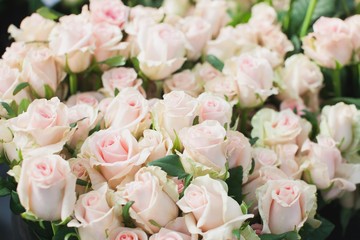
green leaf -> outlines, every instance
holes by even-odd
[[[241,205],[242,203],[242,184],[243,174],[243,170],[242,166],[238,166],[238,167],[230,169],[229,170],[230,177],[226,180],[229,190],[228,195],[230,196],[234,199]]]
[[[256,137],[249,139],[249,142],[251,146],[254,146],[255,144],[259,139],[259,137]]]
[[[306,110],[303,110],[304,114],[301,117],[305,119],[312,124],[312,128],[310,136],[311,139],[315,139],[319,132],[319,124],[317,119],[317,115],[316,114]]]
[[[224,67],[224,63],[219,59],[216,56],[212,55],[207,55],[206,57],[206,61],[212,65],[213,67],[221,72],[222,72],[222,71]]]
[[[168,175],[180,178],[184,178],[188,176],[188,175],[185,171],[181,163],[180,158],[178,155],[172,154],[174,155],[169,155],[167,156],[151,162],[146,165],[151,166],[156,166],[160,167],[163,171],[167,172]]]
[[[180,140],[175,130],[174,129],[175,138],[172,150],[173,153],[177,153],[175,152],[178,151],[180,152],[182,148],[182,145]]]
[[[311,240],[325,240],[331,233],[334,229],[335,225],[326,219],[319,216],[317,216],[317,219],[321,221],[321,225],[317,228],[313,228],[310,224],[306,223],[304,225],[300,230],[299,233],[302,239]]]
[[[87,182],[87,181],[81,179],[77,179],[76,182],[77,185],[88,187],[91,187],[91,182]]]
[[[152,219],[150,219],[149,222],[151,224],[154,226],[158,227],[159,228],[163,227],[162,226],[154,220]]]
[[[341,208],[340,213],[340,220],[343,232],[345,232],[349,223],[349,222],[353,215],[355,211],[353,210],[355,209],[347,208]]]
[[[231,20],[227,25],[229,26],[233,26],[234,27],[238,25],[239,24],[243,23],[247,23],[251,17],[251,12],[239,12],[239,13],[233,16]]]
[[[292,9],[290,15],[290,24],[288,30],[288,36],[291,36],[297,34],[301,28],[301,26],[304,20],[307,10],[309,2],[309,0],[296,0],[293,2]]]
[[[7,103],[5,102],[0,102],[0,103],[5,110],[7,111],[9,117],[12,118],[12,117],[16,117],[16,114],[12,107]]]
[[[254,172],[255,166],[255,161],[253,158],[251,164],[251,170],[250,168],[249,175],[250,175]]]
[[[114,93],[115,98],[119,93],[119,89],[117,88],[115,88]]]
[[[98,62],[101,64],[105,64],[109,66],[110,67],[115,67],[124,66],[126,62],[125,58],[122,56],[116,56],[111,58],[104,60],[106,61]]]
[[[18,115],[19,115],[24,112],[26,112],[28,107],[30,104],[30,103],[29,99],[24,99],[26,98],[22,99],[18,107]]]
[[[54,20],[56,20],[62,16],[64,15],[58,12],[53,10],[46,7],[42,7],[40,8],[39,8],[36,12],[43,17],[47,19]]]
[[[193,124],[191,125],[195,125],[199,124],[199,116],[196,116],[193,121]]]
[[[50,99],[55,96],[55,94],[52,88],[47,84],[44,85],[45,93],[45,97],[46,99]]]
[[[278,235],[272,234],[263,234],[259,236],[261,240],[299,240],[300,238],[298,234],[294,231],[290,231],[292,232],[288,232],[281,234],[276,234]]]
[[[25,82],[21,82],[23,83],[19,83],[15,88],[13,92],[14,97],[17,93],[18,93],[25,88],[29,86],[29,83]]]
[[[131,219],[130,214],[129,212],[130,208],[134,203],[134,201],[130,201],[128,202],[123,206],[122,210],[122,214],[123,222],[125,226],[125,227],[129,227],[132,228],[136,227],[134,223],[132,217]]]
[[[145,74],[141,71],[140,66],[139,60],[135,57],[133,57],[132,59],[131,57],[131,62],[138,75],[143,81],[142,85],[145,90],[147,90],[148,89],[150,80],[149,80]]]
[[[322,16],[333,17],[336,11],[337,11],[336,6],[336,0],[318,0],[314,11],[311,19],[312,21],[313,22],[314,22],[319,18]]]
[[[233,237],[234,235],[236,239],[239,240],[241,239],[240,229],[235,229],[232,231]]]
[[[75,228],[71,228],[66,226],[67,225],[62,225],[64,226],[59,226],[59,227],[56,232],[57,233],[53,236],[52,240],[62,240],[67,239],[71,240],[80,239],[78,235],[76,233]]]
[[[11,193],[10,208],[14,214],[20,214],[24,212],[25,212],[25,210],[23,206],[21,205],[18,194],[16,191],[12,191]]]
[[[0,178],[0,197],[1,197],[5,196],[10,195],[11,191],[9,188],[8,188],[6,179]]]

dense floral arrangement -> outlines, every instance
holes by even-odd
[[[336,200],[351,213],[342,216],[345,230],[352,211],[360,207],[357,185],[360,181],[360,113],[358,109],[360,90],[360,15],[356,15],[355,1],[285,1],[244,1],[206,0],[166,0],[159,9],[116,0],[92,0],[76,15],[61,15],[45,7],[24,19],[19,27],[9,26],[9,32],[14,41],[0,59],[0,159],[10,167],[7,178],[1,179],[0,194],[11,196],[11,209],[28,223],[35,239],[78,239],[93,240],[148,239],[205,240],[236,239],[326,239],[335,226],[319,214],[319,209]]]

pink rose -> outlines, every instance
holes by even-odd
[[[108,204],[106,196],[108,189],[106,185],[105,185],[100,188],[96,190],[91,191],[80,196],[76,203],[75,208],[75,219],[71,221],[68,225],[70,227],[75,227],[78,229],[79,233],[81,239],[87,239],[91,240],[106,239],[109,232],[119,226],[119,223],[115,215],[114,208]]]
[[[90,181],[88,172],[86,170],[90,168],[89,163],[87,160],[80,158],[72,158],[68,160],[72,174],[76,176],[76,178],[88,182]],[[86,192],[86,186],[76,185],[76,186],[75,190],[78,195],[82,194]]]
[[[136,136],[142,135],[143,130],[148,129],[151,123],[148,102],[138,90],[132,88],[128,88],[121,91],[112,101],[107,108],[105,115],[104,114],[105,127],[110,127],[114,129],[128,129]]]
[[[90,7],[91,19],[93,23],[106,23],[114,25],[120,28],[121,29],[123,29],[128,20],[130,9],[130,8],[124,5],[121,1],[113,0],[91,0],[90,3]]]
[[[81,92],[83,93],[78,93],[74,95],[70,96],[66,103],[66,105],[70,107],[80,104],[86,104],[91,106],[94,108],[98,107],[99,103],[104,97],[101,93],[97,92]]]
[[[60,62],[64,69],[67,64],[71,72],[77,73],[81,72],[88,68],[91,62],[91,53],[95,47],[93,35],[92,26],[90,22],[88,14],[83,13],[79,15],[74,15],[64,16],[59,19],[59,23],[55,26],[51,33],[49,37],[49,46],[56,56],[58,56]]]
[[[263,228],[262,233],[266,233],[279,234],[294,230],[299,231],[299,230],[307,220],[313,218],[316,212],[316,187],[313,185],[309,185],[300,180],[273,180],[267,182],[265,185],[257,189],[256,194],[258,199],[259,211],[263,224]]]
[[[206,45],[207,41],[211,39],[211,27],[209,23],[205,20],[199,17],[189,16],[180,21],[180,30],[184,33],[187,43],[189,44],[187,52],[187,58],[190,60],[197,60],[201,55],[203,50]]]
[[[200,123],[207,120],[214,120],[218,121],[223,127],[226,124],[230,125],[232,114],[232,108],[231,104],[224,99],[218,96],[213,95],[208,93],[203,93],[198,97],[199,105],[199,121]]]
[[[66,74],[56,61],[55,57],[53,53],[50,49],[44,47],[42,48],[35,48],[30,50],[27,54],[23,62],[22,73],[21,72],[22,81],[27,82],[30,84],[32,90],[40,97],[45,98],[45,84],[55,93],[60,82],[65,78]]]
[[[140,147],[144,149],[146,148],[150,148],[151,149],[151,153],[146,161],[150,162],[161,158],[171,154],[172,152],[173,144],[170,138],[168,137],[163,136],[160,132],[154,130],[146,129],[143,133],[143,137],[139,142]]]
[[[7,47],[5,52],[2,56],[3,61],[7,64],[13,68],[18,68],[21,72],[23,60],[25,57],[28,51],[33,48],[37,48],[36,45],[38,44],[32,44],[21,42],[14,42],[8,47]]]
[[[303,40],[303,47],[305,54],[315,61],[320,65],[324,67],[331,68],[336,68],[336,62],[342,65],[347,65],[350,61],[352,56],[353,48],[350,29],[348,25],[342,20],[338,18],[321,17],[315,22],[313,26],[314,32],[307,35]]]
[[[299,116],[300,116],[304,115],[304,111],[307,110],[308,110],[303,101],[300,97],[299,99],[287,99],[281,102],[280,107],[280,111],[282,111],[288,109],[289,109],[295,112],[296,110],[296,114]]]
[[[167,239],[176,240],[191,240],[191,237],[182,233],[181,233],[164,228],[161,228],[159,232],[156,234],[152,235],[149,239],[150,240],[169,240]]]
[[[225,62],[224,70],[223,71],[225,75],[235,78],[237,85],[239,93],[238,94],[240,105],[243,107],[254,107],[258,105],[263,103],[267,98],[277,92],[273,87],[274,73],[270,64],[266,59],[253,57],[253,56],[244,54],[239,57],[234,57],[229,60]]]
[[[0,76],[1,74],[0,83],[0,99],[3,100],[7,100],[9,101],[14,100],[18,103],[20,103],[22,99],[29,99],[29,94],[27,89],[22,90],[14,96],[13,92],[19,83],[20,85],[20,73],[17,68],[12,68],[5,63],[4,61],[0,61]]]
[[[178,90],[179,91],[183,91],[193,97],[197,97],[203,90],[202,86],[198,79],[196,77],[194,73],[189,70],[185,70],[185,71],[180,72],[173,75],[169,78],[165,80],[164,85],[164,89],[165,93],[169,93],[172,91]]]
[[[113,229],[109,234],[109,240],[148,240],[147,234],[142,230],[138,228],[133,228],[120,227]]]
[[[120,51],[125,49],[129,44],[125,42],[121,42],[123,35],[120,29],[116,26],[106,23],[98,23],[93,26],[93,36],[95,39],[95,50],[94,54],[97,61],[100,62],[115,56],[119,55]]]
[[[134,203],[130,209],[130,216],[136,221],[138,226],[139,226],[149,233],[155,233],[160,230],[158,226],[151,224],[150,220],[154,221],[161,226],[164,226],[178,216],[178,208],[173,200],[165,190],[166,188],[162,186],[159,178],[150,171],[143,167],[135,176],[135,180],[125,185],[122,194],[123,198],[127,201],[134,201]],[[159,209],[166,209],[166,211],[159,211]]]
[[[104,89],[109,96],[114,96],[115,90],[121,91],[122,90],[126,88],[131,87],[138,89],[140,90],[138,91],[144,91],[141,86],[142,82],[142,80],[137,78],[137,74],[135,70],[132,68],[118,67],[120,68],[114,68],[104,72],[102,76],[102,81],[104,88]]]
[[[40,15],[36,13],[33,13],[32,15],[23,19],[20,25],[20,29],[16,28],[14,25],[10,25],[8,29],[8,31],[11,35],[16,41],[28,42],[37,41],[44,41],[44,42],[48,41],[49,34],[56,24],[54,21],[44,18]]]
[[[26,158],[22,161],[22,169],[17,189],[22,206],[28,211],[34,214],[39,218],[46,221],[65,220],[73,211],[76,199],[75,189],[76,181],[76,177],[71,172],[69,164],[64,159],[57,155],[44,155],[40,157]]]
[[[251,49],[250,49],[245,53],[247,53],[258,58],[262,58],[267,60],[269,62],[273,69],[274,69],[281,65],[283,62],[284,61],[283,56],[280,56],[279,53],[273,50],[269,49],[265,47],[258,46]]]
[[[138,58],[140,63],[140,68],[146,76],[153,80],[159,80],[167,77],[180,68],[185,61],[185,39],[183,33],[167,23],[161,23],[149,27],[140,29],[137,40],[140,50]]]
[[[176,203],[185,214],[185,222],[191,234],[201,234],[206,240],[232,239],[232,230],[240,227],[245,220],[253,217],[252,213],[244,215],[241,211],[240,207],[235,200],[228,196],[227,189],[225,183],[219,180],[215,180],[209,177],[209,175],[195,178],[185,190],[184,196]]]
[[[179,137],[184,147],[184,157],[192,159],[192,160],[212,169],[219,172],[224,170],[226,162],[225,149],[225,142],[226,130],[220,125],[218,121],[212,120],[206,120],[200,124],[187,128],[181,129],[179,133]],[[187,170],[187,164],[183,164],[185,169]]]
[[[23,154],[40,155],[44,153],[55,153],[61,151],[66,142],[70,139],[75,129],[71,129],[68,117],[68,109],[66,105],[60,102],[58,98],[52,98],[51,100],[41,99],[34,100],[29,106],[26,112],[22,113],[18,117],[11,119],[10,126],[11,129],[14,134],[14,141]]]
[[[261,31],[264,27],[268,27],[270,25],[275,25],[277,22],[278,17],[276,12],[275,9],[268,4],[266,3],[259,3],[255,5],[254,5],[251,10],[251,17],[249,21],[250,24],[254,26],[263,27],[258,29]]]
[[[200,82],[205,83],[218,77],[222,76],[222,73],[216,69],[211,65],[207,62],[203,62],[205,63],[199,63],[194,67],[193,71],[194,71],[196,76],[199,80]]]
[[[173,91],[169,93],[164,95],[163,98],[165,100],[157,102],[152,110],[152,114],[154,118],[154,124],[156,129],[164,132],[168,134],[173,141],[175,138],[175,131],[177,135],[181,129],[185,127],[190,127],[197,114],[197,108],[198,104],[196,100],[182,91]]]
[[[134,175],[148,157],[150,153],[150,149],[141,149],[135,137],[126,129],[121,131],[117,130],[108,129],[99,131],[87,138],[81,149],[80,157],[90,160],[90,166],[95,170],[96,170],[93,176],[89,172],[91,178],[99,173],[108,183],[111,188],[115,188],[128,176]]]
[[[360,15],[358,14],[357,14],[346,19],[345,22],[348,26],[350,29],[350,35],[352,40],[353,48],[354,49],[358,62],[360,59],[360,22]]]
[[[215,95],[222,97],[226,97],[231,104],[235,104],[239,101],[237,100],[238,90],[237,83],[233,77],[229,76],[219,76],[205,83],[205,92],[209,92]]]

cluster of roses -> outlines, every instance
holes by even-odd
[[[235,239],[233,231],[242,227],[241,235],[250,234],[252,239],[258,239],[256,234],[278,234],[299,229],[307,222],[316,227],[320,224],[315,218],[317,193],[318,189],[326,201],[341,197],[346,205],[360,180],[360,168],[358,151],[360,144],[360,113],[355,106],[342,103],[324,107],[319,118],[319,133],[315,141],[310,141],[311,124],[302,117],[306,111],[318,111],[318,95],[323,83],[323,76],[318,65],[331,68],[359,60],[360,26],[359,15],[345,20],[321,17],[314,25],[314,31],[303,39],[305,54],[297,54],[285,59],[285,54],[294,48],[281,29],[276,11],[266,3],[253,6],[250,21],[235,27],[226,26],[230,19],[227,14],[231,1],[198,0],[194,6],[188,3],[186,8],[172,8],[167,0],[163,8],[157,9],[140,6],[130,8],[117,0],[91,0],[90,5],[83,8],[81,14],[60,17],[58,23],[35,14],[24,19],[19,28],[10,25],[9,31],[15,41],[5,52],[0,63],[0,114],[1,150],[12,167],[9,172],[18,182],[17,190],[21,204],[26,210],[25,216],[48,221],[62,220],[76,228],[81,239],[154,239]],[[95,67],[101,69],[101,87],[98,91],[77,93],[67,98],[69,86],[67,77],[78,74],[85,75]],[[237,129],[239,117],[246,135],[246,112],[262,105],[272,94],[281,101],[280,111],[270,104],[255,112],[251,119],[251,137],[258,140],[254,145]],[[237,187],[242,188],[244,204],[239,203],[229,196],[225,179],[229,177],[228,169],[242,168],[242,180]],[[186,175],[177,176],[149,163],[167,156],[169,165],[178,163],[171,156],[179,158]],[[146,99],[143,80],[154,80],[163,84],[163,99]],[[120,55],[128,59],[136,58],[140,68],[123,67],[110,68],[101,63]],[[199,59],[203,56],[215,58],[219,67]],[[192,69],[181,69],[186,60],[196,63]],[[260,220],[251,226],[246,226],[257,214]],[[23,110],[16,114],[12,108],[14,105]]]

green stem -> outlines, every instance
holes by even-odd
[[[342,4],[346,14],[346,16],[350,16],[351,15],[350,11],[346,2],[346,0],[341,0]]]
[[[341,68],[337,67],[336,66],[336,70],[335,68],[332,73],[332,77],[334,89],[335,97],[341,97],[342,90],[341,87],[341,77],[340,72],[341,74]]]
[[[317,4],[317,0],[310,0],[306,14],[304,21],[301,27],[300,34],[300,38],[304,37],[306,35],[311,22],[311,19],[314,11]]]
[[[55,223],[51,222],[52,232],[53,230],[53,235],[55,236],[58,230],[58,227]]]
[[[69,80],[70,90],[70,94],[72,95],[76,94],[78,85],[78,81],[77,76],[76,74],[70,73]]]
[[[156,88],[156,97],[160,99],[162,99],[163,87],[163,85],[164,81],[160,80],[156,81],[155,80]]]
[[[291,16],[294,0],[292,0],[290,1],[289,10],[287,12],[285,21],[284,22],[284,26],[283,26],[285,30],[285,32],[289,34],[288,31],[291,24]]]
[[[357,94],[357,98],[358,97],[360,96],[360,64],[359,62],[356,66],[356,69],[355,74],[354,74],[357,80],[357,92],[356,90]]]

